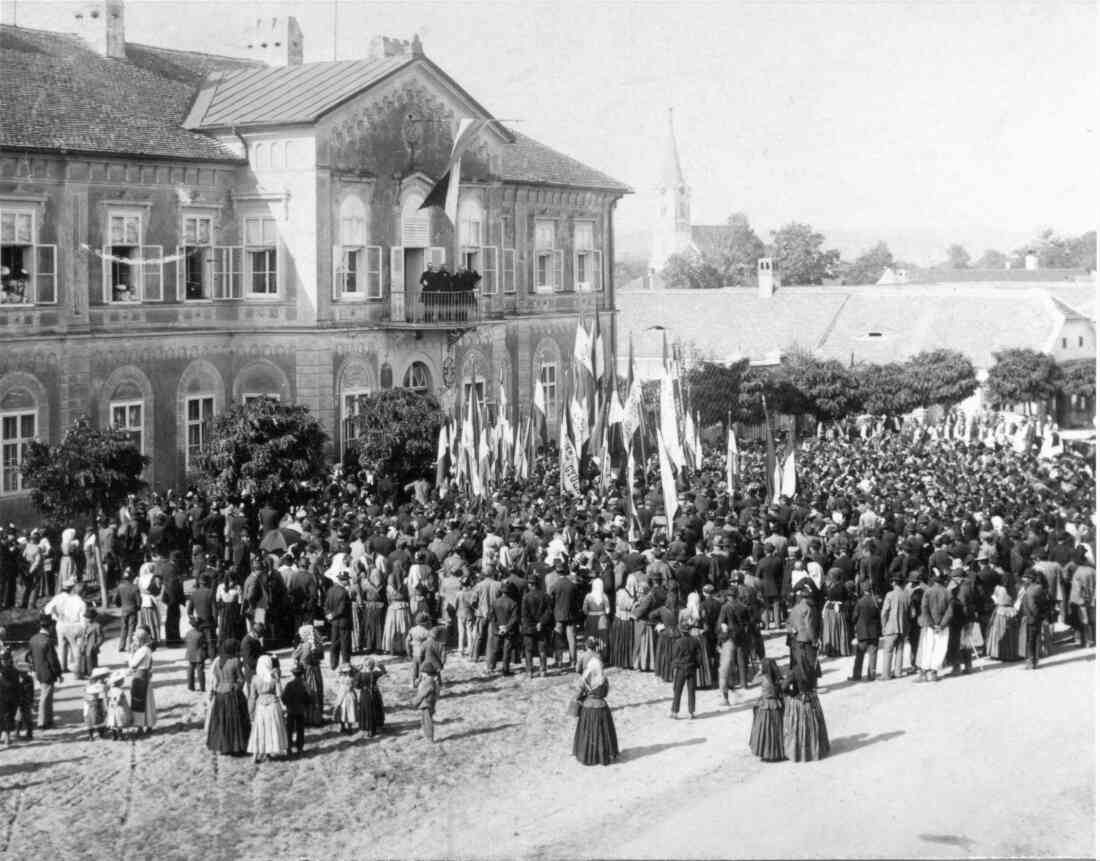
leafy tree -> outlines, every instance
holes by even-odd
[[[1060,369],[1061,373],[1058,383],[1059,391],[1067,397],[1083,397],[1087,399],[1095,399],[1096,389],[1096,362],[1091,359],[1076,359],[1064,363]]]
[[[727,220],[727,226],[731,228],[728,243],[722,252],[719,266],[724,284],[743,285],[754,283],[758,260],[766,255],[766,250],[763,242],[750,226],[747,216],[742,213],[734,213]]]
[[[825,235],[815,232],[809,224],[793,222],[772,233],[772,255],[783,284],[821,284],[824,280],[835,276],[841,256],[837,250],[823,250]]]
[[[919,353],[907,361],[904,367],[916,404],[925,408],[938,404],[949,407],[961,402],[974,393],[978,385],[974,366],[966,356],[956,351],[941,349]]]
[[[860,403],[858,382],[853,374],[836,360],[821,360],[808,355],[794,355],[781,364],[781,377],[788,393],[785,399],[780,399],[788,408],[784,412],[810,413],[819,421],[836,420],[858,410]],[[789,392],[798,393],[794,397]]]
[[[237,495],[247,492],[258,500],[271,502],[277,506],[289,504],[296,500],[301,483],[319,475],[325,467],[324,450],[328,437],[318,421],[305,406],[281,403],[274,398],[260,397],[241,405],[235,405],[215,418],[211,444],[197,461],[198,481],[203,490],[213,495]]]
[[[995,363],[989,372],[987,384],[994,403],[1001,405],[1025,403],[1030,411],[1030,402],[1046,403],[1058,392],[1059,368],[1052,355],[1028,349],[1011,349],[994,353]]]
[[[743,378],[749,367],[748,359],[744,359],[727,366],[711,362],[704,362],[693,367],[686,373],[686,381],[690,396],[692,410],[698,414],[703,427],[719,423],[725,424],[729,415],[738,410],[738,396]]]
[[[1058,268],[1077,268],[1092,271],[1096,269],[1097,249],[1097,236],[1095,230],[1089,231],[1077,237],[1069,237],[1058,235],[1050,228],[1042,229],[1034,241],[1014,251],[1014,256],[1021,265],[1026,253],[1033,252],[1037,255],[1039,268],[1043,269]]]
[[[615,286],[621,287],[632,281],[645,275],[648,267],[646,261],[635,258],[617,256],[615,261],[614,274]]]
[[[667,286],[674,289],[716,289],[722,286],[722,274],[714,264],[708,261],[700,255],[692,253],[671,255],[660,275]]]
[[[25,486],[31,487],[32,502],[47,519],[58,526],[66,526],[116,508],[132,493],[136,493],[146,485],[140,475],[150,459],[142,454],[128,433],[117,429],[98,429],[87,416],[76,417],[60,444],[52,446],[34,440],[26,448],[21,472]]]
[[[1009,260],[1009,256],[1000,251],[993,249],[987,249],[977,261],[974,267],[980,269],[1004,269],[1006,264]]]
[[[858,257],[847,266],[844,275],[845,284],[876,284],[886,269],[894,266],[895,262],[893,256],[885,242],[880,241]]]
[[[953,244],[947,248],[947,268],[959,270],[969,268],[971,259],[970,255],[962,245],[958,244]]]
[[[414,479],[431,476],[435,460],[439,428],[446,418],[434,396],[397,387],[360,398],[360,410],[353,423],[357,437],[354,443],[361,465],[391,478],[395,484],[402,485]]]
[[[863,410],[874,415],[901,416],[920,406],[919,397],[912,388],[907,366],[898,362],[880,365],[875,364],[862,366],[855,372],[860,391],[859,395]]]

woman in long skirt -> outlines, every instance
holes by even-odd
[[[157,598],[161,590],[160,578],[156,576],[154,562],[146,561],[139,570],[138,583],[140,598],[140,607],[138,615],[138,626],[147,628],[151,638],[150,643],[155,646],[161,640],[161,631],[159,607]],[[127,647],[132,649],[137,647],[131,642]]]
[[[592,657],[584,671],[578,696],[583,696],[574,735],[573,752],[578,761],[585,765],[608,765],[619,756],[619,747],[611,711],[606,701],[609,685],[603,671],[603,665],[598,657]]]
[[[608,599],[604,592],[604,584],[601,578],[597,577],[591,581],[590,592],[584,599],[583,606],[584,620],[584,633],[586,637],[593,637],[598,641],[601,652],[605,659],[609,652],[609,626],[610,604]]]
[[[787,759],[797,762],[818,760],[827,756],[830,748],[825,720],[816,691],[816,672],[807,672],[804,663],[794,662],[783,711],[783,728],[784,750]]]
[[[356,684],[358,691],[357,713],[359,730],[371,737],[379,733],[384,724],[384,706],[378,682],[381,676],[386,674],[386,668],[375,664],[374,658],[368,658],[356,675]]]
[[[654,625],[649,619],[652,603],[649,582],[642,581],[638,590],[638,596],[632,613],[634,629],[633,636],[634,641],[632,665],[633,669],[646,672],[652,672],[655,666],[655,642]]]
[[[151,635],[148,629],[140,625],[132,637],[133,648],[128,661],[129,673],[131,681],[130,703],[132,711],[132,725],[136,727],[139,735],[151,733],[156,723],[156,709],[152,681],[153,654],[151,647]]]
[[[333,707],[333,722],[338,724],[342,732],[352,732],[358,722],[358,701],[354,670],[350,663],[344,663],[339,666],[334,687],[335,700]]]
[[[766,657],[762,662],[761,669],[753,681],[759,681],[761,686],[760,698],[754,707],[754,716],[750,734],[749,745],[751,752],[766,763],[785,760],[782,686],[782,675],[776,661]]]
[[[292,660],[303,669],[303,684],[311,695],[310,703],[306,709],[306,725],[316,727],[324,725],[324,686],[321,665],[324,655],[324,647],[312,624],[302,625],[298,632],[299,642],[292,655]]]
[[[826,588],[826,599],[822,613],[822,650],[827,657],[848,656],[852,655],[851,644],[852,634],[848,615],[849,607],[849,596],[847,587],[841,578],[841,572],[837,569],[832,569],[829,573],[830,582]]]
[[[387,654],[405,655],[405,638],[410,626],[409,604],[400,570],[400,563],[395,563],[387,585],[387,605],[383,633],[383,647]]]
[[[256,763],[262,762],[268,755],[285,756],[288,750],[288,738],[281,703],[282,685],[278,666],[272,656],[265,654],[258,659],[255,675],[252,680],[254,706],[250,733],[246,751],[252,754]]]
[[[999,584],[995,586],[992,598],[994,607],[987,631],[986,642],[987,656],[992,659],[1002,661],[1020,660],[1021,654],[1018,649],[1018,630],[1017,613],[1010,595],[1003,585]]]
[[[219,649],[223,647],[225,642],[232,639],[239,641],[244,635],[244,618],[242,612],[242,598],[240,588],[233,579],[230,573],[226,572],[216,591],[217,623],[217,639]]]
[[[244,677],[239,657],[239,642],[234,639],[227,639],[222,646],[222,653],[212,666],[213,686],[207,724],[207,746],[213,753],[239,755],[246,751],[250,733],[250,722],[246,697],[243,691]]]
[[[362,635],[361,649],[368,653],[381,652],[385,646],[383,636],[386,608],[384,582],[382,572],[375,566],[367,575],[360,580],[361,606],[362,621],[361,625]]]
[[[700,658],[699,665],[696,670],[696,689],[709,689],[715,686],[716,682],[713,662],[713,651],[705,635],[704,624],[701,614],[699,593],[693,592],[688,595],[687,605],[680,615],[680,623],[687,622],[690,630],[690,635],[700,643]]]
[[[631,591],[624,587],[618,590],[616,594],[615,613],[611,621],[610,652],[609,665],[620,668],[629,669],[633,665],[634,629],[635,621],[631,612],[634,606],[634,596]]]

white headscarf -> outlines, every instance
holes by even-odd
[[[263,654],[257,659],[256,674],[257,681],[262,685],[269,684],[272,680],[275,673],[273,660],[269,654]]]
[[[582,677],[583,682],[591,689],[597,688],[604,683],[605,679],[602,662],[598,656],[594,656],[589,659]]]

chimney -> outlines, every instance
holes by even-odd
[[[391,57],[412,53],[412,46],[409,41],[393,38],[386,36],[378,35],[369,39],[367,56],[367,60],[379,60]]]
[[[1012,263],[1011,258],[1005,260],[1004,265],[1004,269],[1009,270],[1012,268]]]
[[[102,0],[102,2],[85,3],[80,10],[75,13],[78,34],[91,49],[101,56],[116,59],[126,59],[124,17],[124,3],[120,0]]]
[[[778,274],[774,271],[773,258],[760,258],[758,261],[758,296],[761,298],[771,298],[779,284]]]
[[[0,24],[7,26],[16,26],[17,22],[16,7],[16,0],[0,0]]]
[[[283,67],[302,66],[304,51],[304,41],[302,31],[296,18],[292,16],[257,19],[254,27],[250,28],[246,38],[246,45],[251,58],[259,60],[270,66]]]
[[[1039,269],[1039,261],[1037,256],[1034,251],[1028,251],[1025,257],[1025,269],[1031,271],[1035,271]]]

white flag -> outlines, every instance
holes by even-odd
[[[658,447],[659,461],[666,520],[666,526],[669,539],[674,535],[674,518],[678,508],[678,497],[670,457],[664,436],[660,428],[658,430]]]

